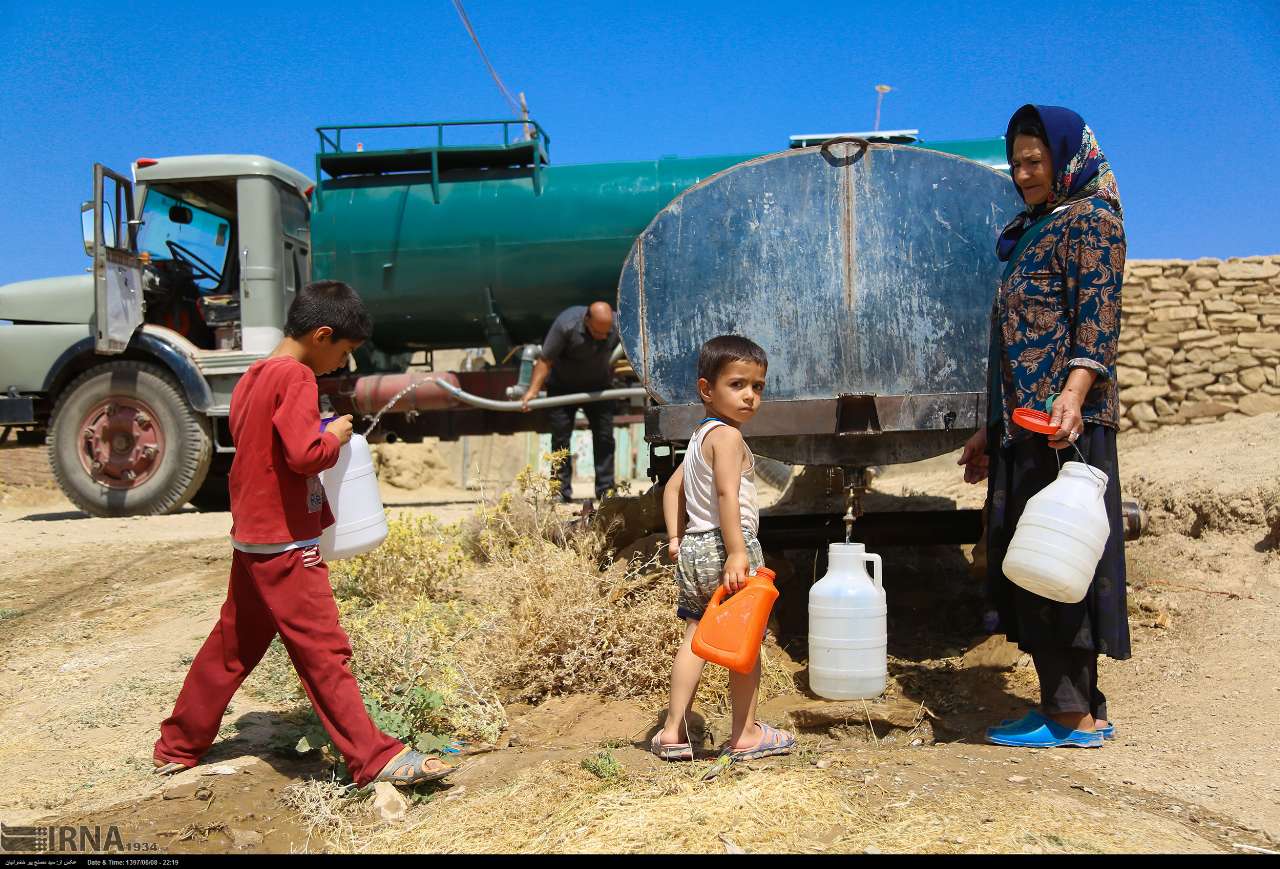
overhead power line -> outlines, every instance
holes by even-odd
[[[453,5],[463,24],[470,36],[482,60],[501,93],[510,106],[513,112],[527,118],[527,108],[521,107],[524,102],[522,93],[520,101],[516,99],[504,84],[495,68],[488,58],[468,17],[461,0],[452,0]]]

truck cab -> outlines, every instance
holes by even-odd
[[[223,483],[232,450],[226,426],[231,393],[240,375],[279,342],[290,301],[310,277],[309,178],[277,161],[250,155],[200,155],[136,160],[131,180],[100,165],[94,167],[93,198],[81,206],[85,251],[94,260],[86,275],[21,282],[0,287],[0,426],[25,428],[28,437],[44,432],[52,467],[61,487],[77,506],[94,515],[132,515],[170,512],[199,495],[211,467],[222,470],[211,479]]]

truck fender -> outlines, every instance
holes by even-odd
[[[193,410],[199,413],[207,413],[214,405],[212,393],[207,382],[194,361],[179,348],[152,332],[137,330],[122,358],[153,359],[163,364],[176,378]],[[93,337],[86,337],[69,346],[54,362],[44,380],[42,391],[51,396],[78,373],[92,367],[95,346]]]

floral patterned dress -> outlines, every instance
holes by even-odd
[[[1085,649],[1120,659],[1130,657],[1123,533],[1116,435],[1119,408],[1115,375],[1125,243],[1123,225],[1118,215],[1102,199],[1090,198],[1067,204],[1028,227],[1012,256],[993,305],[988,396],[988,449],[991,459],[988,494],[988,590],[1000,617],[1000,631],[1027,652],[1050,648]],[[1049,398],[1060,392],[1074,367],[1087,367],[1098,375],[1083,404],[1084,433],[1075,444],[1087,462],[1109,476],[1104,499],[1112,531],[1086,598],[1075,605],[1051,601],[1016,586],[1004,576],[1000,566],[1028,499],[1057,477],[1058,462],[1077,458],[1073,451],[1059,457],[1044,438],[1015,426],[1010,416],[1017,407],[1047,408]]]

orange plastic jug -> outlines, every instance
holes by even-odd
[[[695,631],[692,641],[692,651],[701,658],[739,673],[748,674],[755,665],[772,607],[779,594],[774,585],[776,574],[766,567],[760,567],[755,574],[748,577],[746,585],[726,600],[724,585],[716,589]]]

